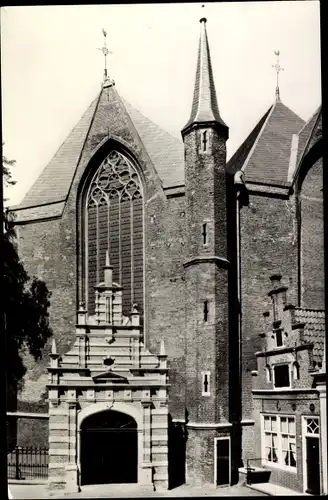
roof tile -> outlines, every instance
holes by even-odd
[[[314,310],[299,308],[295,308],[295,320],[298,322],[305,323],[303,337],[304,342],[309,344],[313,344],[313,359],[316,364],[321,363],[323,359],[325,344],[325,333],[326,329],[325,318],[325,311],[318,310]]]

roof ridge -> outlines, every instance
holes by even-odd
[[[310,117],[307,121],[305,121],[304,125],[302,127],[299,131],[297,135],[300,135],[301,133],[304,129],[310,122],[317,113],[319,113],[322,106],[320,105]]]
[[[244,162],[241,168],[242,171],[244,172],[249,161],[258,143],[260,136],[261,138],[262,133],[266,126],[268,121],[272,114],[277,102],[275,102],[267,112],[268,114],[256,138]]]
[[[313,136],[314,131],[319,120],[321,112],[321,105],[313,115],[312,114],[311,120],[315,117],[316,112],[318,114],[317,115],[314,121],[314,122],[307,139],[304,145],[303,150],[301,154],[297,163],[292,182],[297,178],[300,169],[300,165],[301,165],[305,155],[307,148],[310,143]],[[308,125],[310,123],[310,119],[309,121],[304,125]],[[300,138],[300,131],[298,135]],[[302,129],[303,130],[304,126]]]

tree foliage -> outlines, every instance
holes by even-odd
[[[21,353],[26,349],[36,360],[42,357],[42,351],[52,333],[49,323],[49,315],[48,311],[51,294],[44,281],[37,278],[30,279],[18,255],[16,241],[16,236],[13,223],[7,225],[2,240],[2,251],[4,271],[3,275],[4,283],[4,294],[2,298],[5,318],[5,330],[6,350],[5,365],[7,377],[7,382],[10,386],[19,387],[26,370]],[[11,176],[10,168],[15,162],[3,157],[3,173],[4,181],[10,184],[16,183]]]

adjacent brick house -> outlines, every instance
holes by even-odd
[[[29,274],[43,278],[52,292],[50,315],[56,346],[51,354],[50,344],[38,365],[26,359],[29,369],[16,410],[7,417],[18,421],[18,443],[23,445],[36,422],[49,422],[50,483],[55,487],[78,488],[88,474],[83,466],[83,452],[77,433],[116,428],[129,414],[144,439],[137,443],[138,470],[133,480],[159,487],[188,483],[225,485],[238,482],[238,474],[249,458],[263,458],[262,449],[254,449],[254,439],[262,436],[259,428],[263,414],[256,391],[263,389],[263,356],[258,351],[263,350],[261,312],[269,309],[268,278],[280,272],[288,282],[288,300],[297,307],[280,313],[285,317],[302,310],[324,309],[321,108],[306,124],[276,96],[276,100],[227,164],[226,145],[230,131],[220,115],[215,89],[205,20],[203,17],[191,114],[182,132],[182,141],[171,137],[121,98],[112,79],[106,78],[98,96],[19,205],[13,208],[17,228],[19,253]],[[140,410],[148,385],[137,389],[141,367],[135,372],[133,346],[108,344],[105,337],[116,329],[129,331],[127,319],[136,312],[135,303],[140,314],[138,348],[146,351],[158,388],[147,395],[147,411]],[[107,252],[113,272],[112,279],[121,294],[118,323],[114,325],[112,316],[99,317],[101,294]],[[307,355],[315,350],[323,329],[316,331],[312,349],[300,350],[300,371],[309,380]],[[118,351],[122,366],[113,362],[99,392],[95,376],[105,372],[104,362]],[[303,490],[300,472],[294,482],[275,471],[271,479]],[[157,390],[166,392],[160,346],[162,340],[166,349],[168,373],[168,398]],[[120,368],[133,391],[120,390],[118,381]],[[100,419],[107,401],[118,403],[115,412]],[[319,389],[311,389],[317,418],[322,417],[318,397]],[[93,414],[102,405],[95,419],[80,418],[84,413]],[[257,387],[253,387],[254,371],[259,363]],[[49,395],[45,394],[51,357]],[[160,439],[151,438],[152,430],[160,431]],[[95,473],[92,481],[105,481]],[[126,338],[133,343],[136,338],[130,334]],[[81,335],[81,314],[85,325]],[[74,364],[68,361],[74,352]],[[322,312],[315,313],[323,322]]]

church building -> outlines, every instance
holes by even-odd
[[[181,140],[172,137],[124,100],[107,72],[100,92],[18,206],[11,209],[15,222],[19,255],[28,273],[44,280],[51,291],[50,320],[54,335],[38,364],[26,357],[27,372],[23,391],[18,394],[17,407],[8,410],[8,422],[15,423],[17,445],[41,444],[49,447],[49,488],[76,492],[86,484],[115,483],[137,483],[152,490],[172,488],[181,484],[225,486],[243,482],[269,481],[302,492],[327,494],[327,453],[326,420],[323,204],[321,106],[306,123],[282,102],[278,86],[271,106],[228,162],[225,155],[230,128],[220,113],[213,73],[205,18],[202,17],[194,87],[190,116],[181,117]]]

